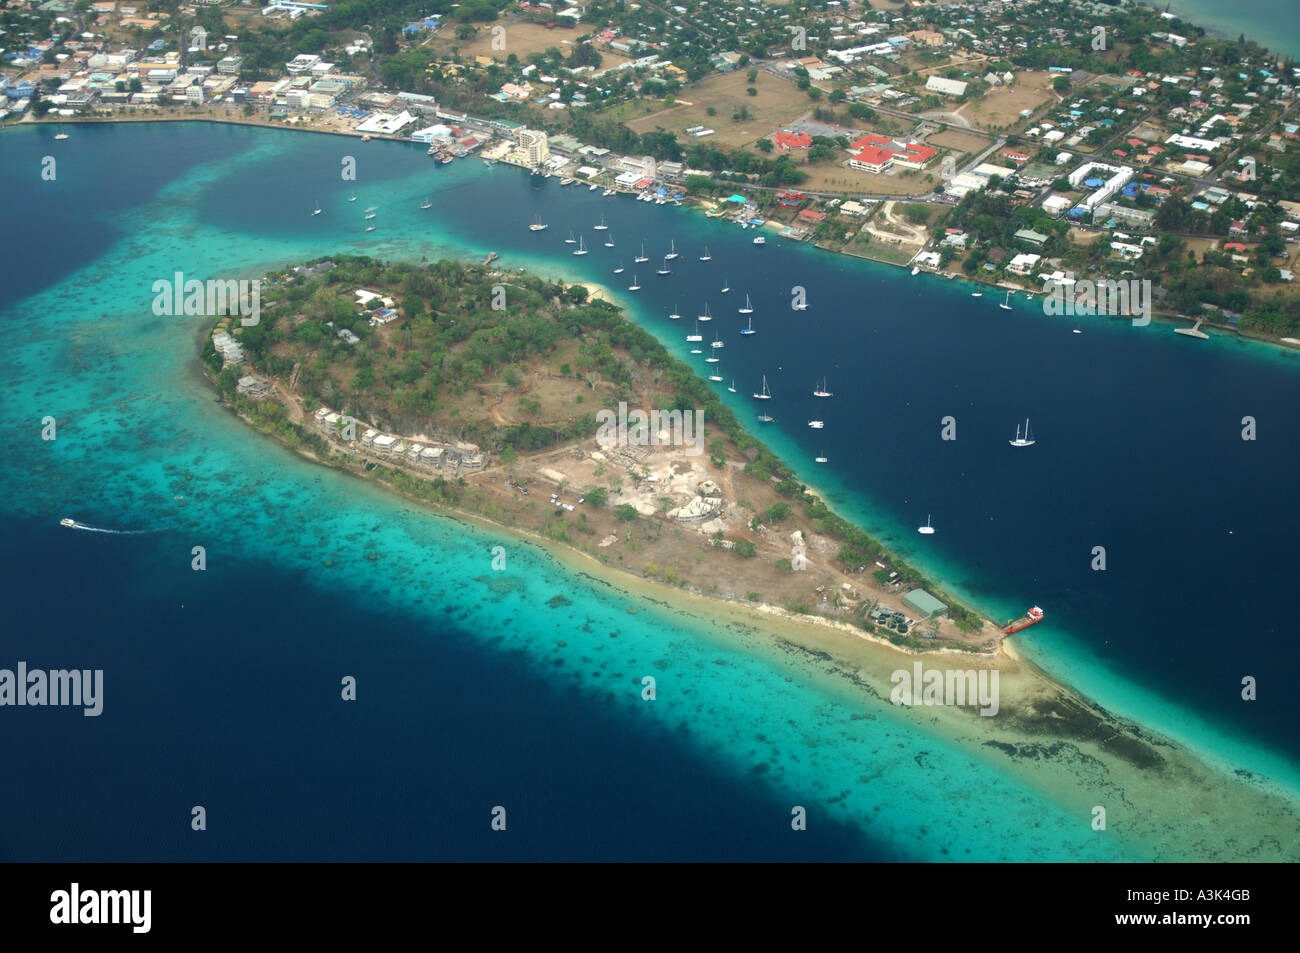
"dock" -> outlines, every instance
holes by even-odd
[[[1203,322],[1204,318],[1198,318],[1192,328],[1176,328],[1175,333],[1200,339],[1209,339],[1209,335],[1199,330]]]

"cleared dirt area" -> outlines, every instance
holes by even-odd
[[[463,41],[456,38],[456,24],[448,24],[437,38],[430,42],[429,48],[445,55],[454,47],[458,48],[461,56],[470,59],[479,55],[503,61],[512,53],[524,61],[532,53],[544,52],[552,47],[558,49],[567,57],[578,38],[586,32],[577,28],[560,28],[548,29],[542,25],[522,20],[511,20],[499,17],[495,24],[475,24],[479,32],[473,39]],[[613,67],[627,61],[626,57],[602,47],[597,47],[602,57],[601,69]],[[495,25],[505,28],[503,49],[493,49]]]
[[[917,195],[931,191],[937,183],[937,175],[931,170],[908,174],[901,171],[894,173],[869,174],[849,168],[841,162],[835,165],[801,166],[802,170],[808,173],[809,178],[798,188],[811,191],[877,194]]]
[[[680,104],[652,114],[627,121],[626,125],[639,135],[660,128],[675,133],[682,144],[707,143],[732,148],[748,145],[811,112],[814,105],[807,95],[793,84],[770,73],[760,72],[753,86],[758,90],[755,97],[745,93],[748,86],[747,70],[738,70],[732,73],[714,76],[679,92]],[[697,125],[714,129],[716,134],[698,140],[684,130]],[[751,118],[738,121],[732,119],[743,106]],[[710,107],[716,111],[715,116],[707,114]]]
[[[1021,122],[1020,111],[1024,109],[1034,109],[1055,98],[1050,86],[1051,74],[1040,71],[1026,71],[1018,74],[1014,85],[991,88],[981,100],[964,104],[954,111],[964,116],[975,126],[984,129],[1013,126]]]
[[[975,154],[986,148],[991,144],[990,140],[983,136],[951,129],[946,129],[940,132],[930,135],[926,140],[926,144],[938,148],[945,148],[950,150],[954,153],[966,153]],[[963,156],[955,155],[959,165]]]

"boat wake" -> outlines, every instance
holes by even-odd
[[[98,533],[116,535],[144,535],[159,532],[162,530],[122,530],[89,526],[75,521],[68,520],[60,522],[63,526],[77,530]]]

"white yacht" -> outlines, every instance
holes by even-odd
[[[918,533],[925,535],[931,535],[935,533],[935,529],[931,524],[931,519],[929,514],[927,514],[927,521],[926,525],[918,528]]]
[[[753,308],[749,297],[747,293],[745,306],[737,310],[739,314],[752,314],[754,309]]]
[[[1014,447],[1025,447],[1034,445],[1037,442],[1032,437],[1030,429],[1029,419],[1027,418],[1025,424],[1023,437],[1018,424],[1015,439],[1009,441],[1009,444]]]

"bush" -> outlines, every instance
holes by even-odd
[[[757,555],[757,547],[752,541],[746,540],[742,540],[734,543],[732,548],[734,552],[743,557],[751,558]]]
[[[636,520],[638,516],[637,510],[631,504],[619,504],[614,510],[617,517],[620,521],[627,522],[631,522]]]

